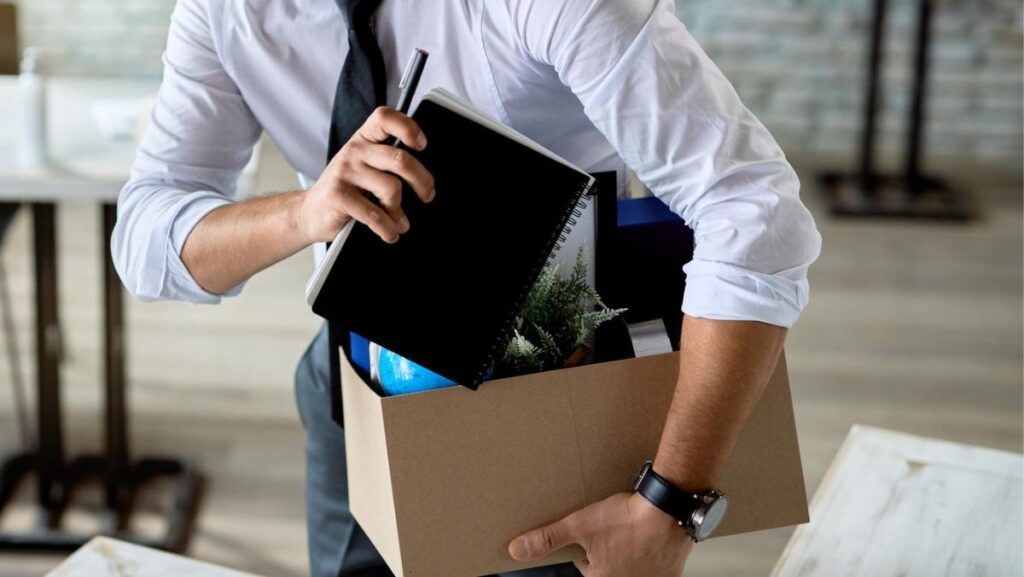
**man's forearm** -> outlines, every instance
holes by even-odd
[[[251,199],[237,204],[227,205],[211,211],[194,227],[183,248],[181,258],[192,277],[205,290],[214,294],[223,294],[264,269],[294,254],[309,244],[301,226],[299,208],[303,196],[303,192],[290,192],[267,197]]]
[[[395,110],[380,106],[331,160],[313,187],[305,191],[286,193],[225,206],[212,211],[195,226],[182,249],[182,259],[194,280],[209,293],[222,294],[259,272],[315,242],[329,241],[352,219],[366,225],[385,242],[395,243],[410,227],[401,207],[403,183],[407,184],[423,202],[432,202],[435,193],[433,176],[412,153],[385,143],[393,137],[418,151],[427,147],[427,138],[411,118]]]
[[[737,438],[775,369],[788,330],[760,322],[712,320],[687,316],[683,324],[680,347],[681,355],[678,383],[661,440],[654,467],[657,473],[681,488],[694,491],[708,490],[714,487],[731,453]]]

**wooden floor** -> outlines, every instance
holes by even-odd
[[[1022,451],[1022,220],[1020,184],[993,185],[972,181],[964,183],[985,200],[983,220],[965,226],[830,220],[819,208],[812,190],[806,192],[824,237],[824,255],[812,270],[812,302],[788,340],[788,353],[808,489],[812,493],[851,424],[861,423],[1018,452]],[[196,459],[210,479],[192,556],[269,576],[295,577],[307,574],[304,526],[302,431],[293,405],[292,374],[297,359],[318,324],[304,305],[303,286],[310,271],[311,255],[302,254],[253,279],[242,296],[217,307],[170,303],[129,305],[129,332],[133,449],[138,453],[172,453]],[[68,445],[72,453],[97,448],[99,441],[100,314],[98,212],[88,205],[65,205],[60,208],[62,303],[68,357],[63,368]],[[688,577],[767,575],[791,531],[779,530],[702,544],[690,562]],[[27,218],[21,217],[1,255],[10,273],[20,343],[31,379],[31,292]],[[7,359],[0,356],[0,454],[18,449]],[[59,561],[60,556],[0,554],[0,577],[39,576]],[[18,507],[3,521],[7,527],[26,521],[24,507]],[[81,526],[89,517],[78,512],[70,520]],[[95,494],[82,507],[91,508]]]

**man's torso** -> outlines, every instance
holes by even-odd
[[[553,67],[533,60],[523,47],[504,2],[491,0],[384,0],[375,15],[374,29],[384,57],[388,80],[388,103],[393,105],[398,97],[398,84],[406,59],[414,48],[425,48],[431,55],[420,84],[418,98],[436,86],[448,89],[500,121],[510,125],[580,167],[590,171],[615,170],[623,175],[622,164],[612,147],[588,119],[577,97],[561,83]],[[258,121],[283,152],[289,163],[307,179],[316,179],[325,164],[328,129],[338,76],[348,50],[345,24],[334,0],[210,0],[212,33],[218,54]]]

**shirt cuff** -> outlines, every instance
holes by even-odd
[[[214,209],[233,203],[231,200],[215,192],[193,193],[179,208],[172,222],[165,255],[166,261],[166,273],[163,285],[166,298],[179,298],[183,295],[188,295],[187,300],[197,303],[208,304],[218,304],[225,297],[237,296],[244,286],[244,282],[220,295],[208,292],[197,283],[185,265],[180,256],[188,236],[199,222]]]
[[[787,328],[795,323],[809,299],[809,284],[806,278],[806,267],[798,271],[786,271],[775,275],[755,272],[733,265],[723,263],[695,260],[687,264],[683,269],[686,274],[686,283],[682,308],[684,315],[719,320],[733,320],[756,321]]]

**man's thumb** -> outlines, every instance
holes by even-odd
[[[576,542],[566,518],[550,525],[526,533],[513,540],[509,546],[509,552],[512,558],[519,561],[526,561],[543,557],[556,550]]]

